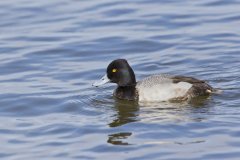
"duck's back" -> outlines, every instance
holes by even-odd
[[[137,83],[136,87],[138,94],[139,101],[158,101],[179,100],[187,100],[187,99],[199,96],[209,95],[210,93],[214,92],[214,89],[208,84],[205,81],[199,80],[195,78],[183,76],[173,76],[162,74],[158,75],[155,75],[148,77]]]

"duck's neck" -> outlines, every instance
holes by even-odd
[[[128,70],[129,71],[123,72],[122,71],[121,76],[117,77],[119,78],[118,81],[114,82],[115,83],[119,84],[117,85],[123,87],[127,86],[125,87],[134,86],[136,85],[136,80],[135,75],[131,67],[129,65]]]
[[[136,89],[136,85],[134,84],[135,85],[125,86],[118,86],[114,93],[114,97],[115,96],[120,99],[132,100],[136,100],[138,99],[138,95]]]

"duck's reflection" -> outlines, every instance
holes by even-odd
[[[115,104],[114,109],[115,109],[117,114],[114,116],[116,117],[110,124],[109,122],[109,127],[116,127],[133,122],[134,122],[138,120],[139,112],[139,106],[137,102],[129,101],[125,100],[121,100],[115,99]],[[119,132],[117,133],[116,133],[108,135],[108,139],[107,142],[114,145],[131,145],[125,140],[132,135],[132,133],[130,132]]]
[[[124,140],[128,138],[128,137],[132,135],[132,133],[130,132],[119,132],[121,133],[117,133],[108,135],[108,139],[107,142],[112,144],[115,145],[129,145],[129,144],[128,142],[124,142]]]
[[[137,102],[124,100],[117,100],[116,98],[114,109],[116,109],[116,118],[110,123],[109,124],[110,127],[117,127],[128,123],[137,121],[138,120],[139,112],[139,106]]]
[[[168,122],[172,123],[172,122],[176,123],[186,121],[188,122],[191,121],[199,122],[207,118],[203,113],[208,112],[210,107],[209,106],[206,97],[195,99],[188,103],[166,103],[168,102],[162,103],[143,103],[143,104],[131,101],[115,99],[114,108],[116,112],[115,118],[109,123],[109,127],[117,127],[140,120],[146,123],[163,123]],[[130,145],[128,139],[133,133],[130,131],[123,130],[125,131],[114,133],[109,134],[107,142],[116,145]],[[140,113],[140,106],[141,108],[141,116]]]

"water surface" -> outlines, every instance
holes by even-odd
[[[0,2],[0,38],[0,132],[0,158],[9,160],[30,159],[43,159],[54,160],[79,159],[83,160],[108,159],[113,156],[115,160],[180,159],[184,160],[193,159],[240,159],[240,131],[239,127],[240,117],[240,91],[240,55],[240,0],[213,0],[191,1],[163,0],[159,1],[147,0],[104,0],[100,1],[94,0],[87,1],[67,0],[38,1],[24,0],[9,0]],[[206,80],[213,86],[224,91],[221,95],[215,95],[205,99],[199,99],[190,104],[163,103],[145,104],[117,100],[111,94],[116,85],[107,85],[102,88],[95,88],[90,85],[103,75],[109,62],[117,58],[127,58],[134,70],[138,80],[152,74],[163,73],[191,76]]]

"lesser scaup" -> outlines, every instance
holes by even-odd
[[[107,74],[97,82],[92,85],[97,87],[104,84],[109,82],[118,84],[118,86],[114,92],[113,95],[120,99],[134,100],[150,102],[163,101],[182,101],[189,100],[194,97],[210,95],[214,90],[211,86],[204,81],[195,78],[183,76],[172,76],[163,74],[155,75],[146,78],[136,83],[135,75],[133,70],[125,59],[116,59],[109,64],[107,68]]]

